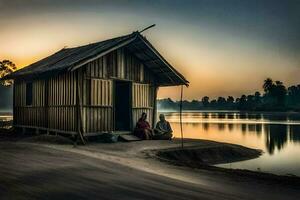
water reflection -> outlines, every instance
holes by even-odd
[[[247,131],[247,124],[241,124],[241,130],[244,135]]]
[[[300,143],[300,126],[289,126],[289,137],[291,141]]]
[[[209,129],[209,123],[203,123],[203,129],[206,131],[210,130]]]
[[[183,123],[184,137],[189,138],[194,138],[205,139],[223,142],[234,143],[253,148],[262,149],[265,153],[260,157],[253,160],[221,165],[222,167],[250,169],[251,170],[255,170],[259,168],[264,171],[281,174],[294,174],[300,176],[300,160],[297,158],[300,153],[300,114],[296,113],[284,113],[234,112],[208,112],[191,112],[183,113]],[[165,113],[167,118],[171,123],[175,137],[180,137],[179,113]]]
[[[209,118],[209,113],[203,113],[203,118],[207,118],[205,119]]]
[[[300,143],[300,114],[272,113],[258,113],[236,112],[192,112],[188,113],[183,113],[184,128],[186,137],[193,138],[199,138],[230,142],[236,143],[247,146],[263,149],[271,155],[273,155],[276,150],[281,151],[287,145],[288,141],[295,143]],[[165,113],[167,118],[172,124],[174,130],[175,136],[179,136],[179,113]]]
[[[230,123],[228,125],[228,129],[230,132],[233,131],[234,125]]]
[[[280,150],[284,147],[287,142],[288,138],[287,136],[288,134],[288,130],[286,125],[265,125],[266,133],[266,147],[269,153],[272,154],[273,154],[275,149],[276,147],[279,151]]]
[[[221,123],[219,123],[218,126],[218,130],[223,131],[225,128],[225,124]]]

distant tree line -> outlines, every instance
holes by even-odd
[[[262,94],[258,91],[253,94],[247,95],[244,94],[237,98],[232,97],[234,96],[223,97],[219,97],[215,99],[211,99],[207,96],[202,97],[202,99],[189,101],[185,100],[183,102],[183,109],[188,110],[210,109],[227,110],[238,110],[261,111],[300,111],[300,85],[289,86],[287,89],[281,81],[274,81],[270,78],[267,78],[264,82],[262,87],[264,92]],[[174,110],[178,110],[179,105],[180,101],[174,101],[170,98],[158,100],[158,109]]]

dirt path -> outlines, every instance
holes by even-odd
[[[150,141],[146,142],[107,144],[92,144],[75,148],[69,145],[63,145],[35,144],[15,142],[0,142],[0,199],[288,199],[299,199],[299,186],[293,187],[271,182],[259,181],[249,178],[234,177],[218,172],[174,166],[155,160],[146,158],[148,157],[140,151],[164,147],[172,147],[178,144],[165,141]],[[215,143],[202,141],[196,145],[215,145]],[[193,146],[193,141],[188,144]]]

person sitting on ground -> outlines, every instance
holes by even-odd
[[[155,135],[154,133],[153,139],[164,140],[170,140],[172,137],[173,136],[172,133],[173,132],[169,122],[165,120],[165,116],[162,114],[161,113],[159,117],[160,121],[158,121],[154,130]]]
[[[146,113],[142,113],[142,114],[136,125],[135,129],[134,130],[134,135],[144,140],[147,140],[152,139],[153,135],[153,130],[151,129],[149,123],[145,120],[147,119],[147,115]]]

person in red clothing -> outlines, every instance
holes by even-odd
[[[134,135],[144,140],[147,140],[152,139],[153,135],[153,131],[150,127],[150,124],[146,121],[147,117],[147,115],[146,113],[142,113],[142,114],[136,125],[135,129],[134,130]]]

